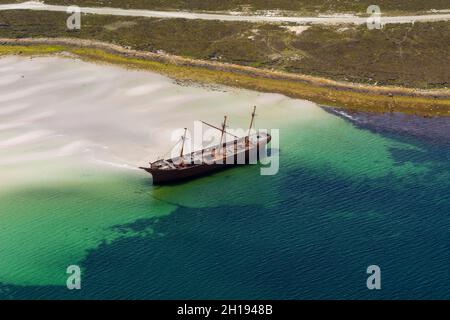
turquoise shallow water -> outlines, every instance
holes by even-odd
[[[135,299],[237,298],[267,299],[450,298],[450,275],[448,269],[450,258],[450,147],[447,139],[413,136],[407,133],[359,126],[324,112],[319,121],[297,118],[278,123],[281,130],[281,167],[278,176],[261,177],[257,167],[236,168],[178,186],[152,187],[146,177],[139,174],[105,175],[105,182],[96,178],[91,184],[25,191],[10,196],[1,202],[2,210],[14,212],[17,225],[14,234],[24,229],[24,237],[33,239],[31,246],[38,246],[40,238],[54,237],[55,247],[41,250],[54,250],[55,261],[70,260],[71,254],[86,247],[86,233],[77,238],[76,231],[80,228],[95,228],[94,221],[108,219],[110,224],[99,237],[104,239],[100,245],[88,250],[80,263],[83,269],[83,289],[76,292],[65,289],[65,272],[55,277],[56,268],[39,259],[39,252],[28,260],[43,265],[17,270],[18,276],[9,277],[18,283],[3,284],[0,295],[4,298],[105,298]],[[366,289],[366,266],[378,264],[382,271],[382,290],[374,292]],[[27,227],[26,214],[31,210],[40,212],[39,222]],[[9,243],[16,254],[20,254],[23,243]],[[37,281],[28,285],[19,275]],[[63,227],[61,220],[74,225],[70,228]],[[67,241],[66,246],[60,247],[60,241]],[[58,229],[64,230],[65,236],[58,234]]]
[[[426,119],[396,115],[345,114],[325,111],[314,104],[281,96],[228,89],[214,90],[179,86],[160,76],[65,60],[0,58],[0,249],[0,298],[81,298],[160,299],[215,298],[267,299],[450,298],[449,250],[450,226],[450,124],[448,119]],[[172,129],[199,119],[215,122],[226,111],[235,127],[248,124],[248,105],[258,104],[258,128],[280,128],[280,149],[272,151],[280,156],[280,172],[273,176],[261,176],[259,166],[235,168],[177,186],[153,187],[148,175],[133,168],[166,147]],[[366,289],[366,267],[373,264],[380,265],[382,273],[382,290],[373,292]],[[81,291],[69,291],[66,287],[66,267],[75,263],[83,270]],[[86,84],[97,90],[86,91]]]

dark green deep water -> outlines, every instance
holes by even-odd
[[[259,167],[236,168],[178,186],[152,187],[147,176],[135,173],[93,178],[84,184],[30,189],[0,197],[1,220],[0,241],[5,259],[0,262],[0,298],[183,299],[391,299],[450,298],[450,148],[447,122],[438,122],[445,134],[426,136],[426,128],[417,128],[417,123],[411,124],[412,132],[395,123],[386,129],[383,118],[377,119],[375,124],[364,121],[354,123],[326,113],[317,119],[288,122],[280,127],[280,173],[271,177],[259,176]],[[68,291],[65,286],[65,266],[78,263],[83,270],[81,291]],[[370,292],[366,287],[366,267],[373,264],[380,265],[382,290]]]

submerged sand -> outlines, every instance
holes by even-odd
[[[127,230],[126,226],[169,214],[178,208],[255,208],[260,212],[265,207],[290,213],[289,205],[301,203],[310,211],[315,205],[327,209],[314,193],[335,177],[339,183],[323,191],[323,198],[344,192],[358,190],[360,186],[377,184],[380,178],[396,176],[403,180],[428,171],[426,166],[408,162],[400,164],[391,156],[390,147],[411,152],[412,147],[357,128],[307,101],[291,99],[278,94],[266,94],[222,87],[209,88],[190,83],[181,85],[166,77],[142,71],[130,71],[118,67],[93,64],[66,58],[39,58],[7,57],[0,59],[0,182],[0,284],[66,286],[66,267],[74,264],[85,266],[85,257],[99,246],[127,236],[148,236],[153,231],[151,226],[142,230]],[[136,168],[168,150],[172,146],[171,135],[174,129],[185,127],[192,128],[193,121],[199,119],[218,124],[226,113],[229,117],[231,127],[247,127],[253,104],[258,106],[256,124],[259,128],[280,128],[280,175],[259,177],[257,170],[245,169],[228,176],[223,174],[175,186],[151,188],[148,174]],[[229,215],[229,210],[220,221],[226,233],[230,219],[244,224],[246,215]],[[338,207],[336,217],[348,217],[346,210]],[[295,218],[304,214],[293,209],[291,216]],[[299,173],[295,179],[287,179],[288,175]],[[150,263],[146,272],[154,272]],[[351,180],[355,187],[345,187]],[[305,176],[312,180],[299,182]],[[203,217],[193,223],[203,223]],[[143,252],[131,252],[138,257]]]

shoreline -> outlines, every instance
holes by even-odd
[[[347,112],[345,110],[321,106],[325,111],[341,118],[364,130],[368,130],[376,134],[392,135],[406,137],[412,137],[420,141],[425,143],[429,146],[450,146],[450,117],[442,117],[424,118],[401,113],[383,114],[376,114],[368,112]]]
[[[399,112],[424,116],[450,116],[450,89],[437,89],[429,90],[400,87],[384,87],[342,82],[311,76],[217,62],[192,59],[173,55],[134,50],[114,44],[93,40],[66,38],[24,38],[20,39],[0,38],[0,56],[9,55],[23,55],[36,56],[69,53],[70,56],[93,62],[120,65],[129,68],[152,71],[180,81],[192,81],[207,84],[216,84],[262,92],[283,94],[289,97],[308,100],[316,103],[349,110],[376,112]]]

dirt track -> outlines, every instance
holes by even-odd
[[[127,9],[100,7],[81,7],[81,12],[93,14],[123,16],[166,18],[199,19],[204,20],[236,21],[259,22],[276,22],[295,23],[300,25],[311,24],[333,25],[334,24],[354,24],[361,25],[367,23],[367,18],[350,15],[341,15],[310,17],[269,16],[260,16],[256,15],[252,16],[241,15],[221,14],[200,13],[173,11],[159,11],[132,9]],[[450,13],[441,13],[435,14],[408,16],[381,16],[381,24],[396,24],[420,22],[450,21]],[[5,10],[28,10],[49,11],[66,12],[69,6],[53,5],[48,5],[43,3],[30,1],[30,2],[19,3],[0,5],[0,11]]]

